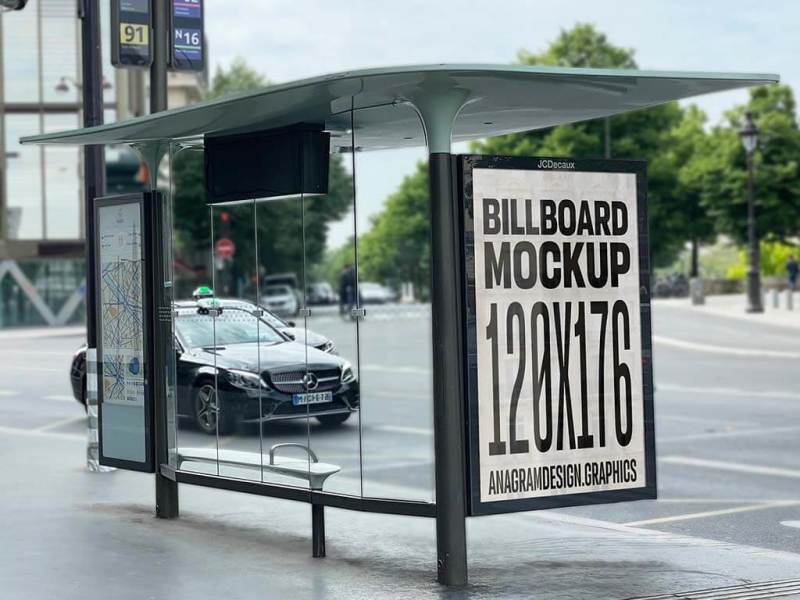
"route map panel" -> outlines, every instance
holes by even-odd
[[[103,401],[108,404],[144,405],[144,384],[143,277],[141,212],[138,204],[125,204],[100,208],[100,238],[99,255],[100,277],[99,281],[102,342],[102,379]]]

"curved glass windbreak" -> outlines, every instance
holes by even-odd
[[[332,126],[328,193],[209,204],[203,183],[203,147],[199,145],[173,151],[173,246],[172,261],[176,335],[175,374],[178,469],[359,496],[431,501],[433,497],[433,417],[430,303],[430,236],[426,153],[422,124],[414,137],[419,147],[361,153],[358,142],[359,118],[370,119],[369,109],[342,116]],[[411,106],[397,106],[398,116],[409,114],[419,122]]]
[[[398,116],[413,117],[419,124],[418,130],[402,141],[406,143],[418,142],[418,147],[355,153],[355,185],[357,213],[357,245],[358,305],[365,313],[359,324],[360,384],[362,403],[362,443],[364,496],[433,501],[433,453],[432,347],[430,301],[430,230],[426,148],[423,128],[411,106],[397,105]],[[370,108],[354,113],[354,147],[358,149],[359,123],[370,121]]]

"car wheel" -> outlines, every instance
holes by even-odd
[[[233,420],[228,412],[219,408],[218,395],[215,385],[210,381],[203,381],[194,389],[194,413],[195,423],[201,431],[207,434],[215,434],[218,432],[222,435],[230,433],[233,429]]]
[[[347,412],[348,413],[341,413],[326,415],[321,415],[316,417],[319,423],[324,427],[335,427],[340,425],[346,421],[350,417],[351,413]]]

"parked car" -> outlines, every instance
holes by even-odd
[[[327,282],[316,282],[308,285],[306,289],[306,302],[310,305],[329,305],[338,303],[338,298],[332,286]]]
[[[299,311],[299,305],[297,297],[294,291],[290,286],[283,284],[274,284],[263,287],[263,294],[261,300],[261,304],[265,305],[268,309],[282,316],[293,317],[297,315]]]
[[[265,317],[257,318],[252,314],[252,306],[237,300],[203,299],[175,302],[175,334],[178,414],[192,419],[200,430],[209,434],[230,432],[240,423],[315,417],[322,425],[335,426],[347,420],[359,407],[359,385],[350,363],[342,358],[299,343],[271,325]],[[76,398],[85,404],[85,345],[74,354],[71,369],[72,388]],[[210,306],[220,311],[214,318],[209,314]]]
[[[358,291],[360,298],[361,304],[382,304],[395,301],[396,295],[393,290],[374,282],[360,282],[358,285]]]

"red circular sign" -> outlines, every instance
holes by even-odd
[[[218,257],[223,258],[232,258],[235,253],[235,245],[233,241],[227,238],[222,238],[216,241],[215,248],[215,253]]]

